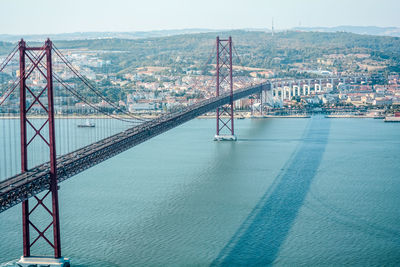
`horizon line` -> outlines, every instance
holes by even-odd
[[[259,27],[230,28],[232,29],[226,28],[215,29],[211,28],[200,28],[196,27],[194,28],[181,28],[161,29],[143,30],[121,31],[114,31],[110,30],[102,31],[74,31],[68,32],[46,33],[15,33],[17,34],[11,33],[0,33],[0,35],[17,36],[24,35],[28,36],[51,35],[71,34],[98,33],[141,33],[156,32],[179,31],[207,31],[211,32],[224,31],[224,32],[229,31],[245,30],[264,31],[266,30],[271,31],[271,28],[266,27],[262,27],[258,28]],[[393,28],[400,29],[400,26],[376,26],[372,25],[368,26],[352,25],[338,25],[336,26],[297,26],[289,28],[277,28],[276,29],[274,25],[274,31],[283,31],[295,29],[299,29],[304,28],[304,29],[321,28],[332,29],[342,27],[350,27],[369,28],[373,27],[378,28]]]

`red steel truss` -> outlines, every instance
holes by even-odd
[[[19,41],[20,61],[20,117],[21,139],[21,168],[22,174],[28,170],[28,148],[34,139],[39,139],[48,146],[50,158],[50,167],[48,192],[41,198],[34,196],[36,203],[31,210],[29,207],[29,202],[28,198],[22,202],[23,238],[23,254],[25,258],[31,256],[31,247],[40,239],[44,239],[54,250],[54,258],[61,258],[60,232],[60,228],[58,198],[57,173],[56,150],[55,135],[53,86],[52,73],[52,42],[48,39],[42,47],[27,47],[24,40]],[[40,226],[35,225],[30,219],[31,214],[39,207],[44,208],[51,216],[51,221],[44,229],[40,230]],[[34,126],[33,122],[26,117],[35,103],[39,105],[48,116],[41,127]],[[37,70],[40,75],[46,79],[46,86],[38,92],[27,86],[26,82],[34,70]],[[53,238],[46,237],[46,231],[52,226],[53,230]],[[34,132],[33,137],[27,140],[27,131],[30,127]],[[44,201],[51,194],[51,207],[47,207]],[[31,241],[30,234],[32,229],[39,235]],[[27,105],[27,94],[32,95],[33,101]],[[32,56],[32,50],[38,51],[39,57]],[[47,124],[48,128],[48,138],[43,132]],[[31,63],[31,67],[27,70],[26,63],[28,59]],[[47,103],[40,98],[47,94]]]
[[[216,59],[217,57],[216,66],[216,97],[220,96],[220,91],[229,90],[230,94],[230,102],[226,105],[216,108],[216,119],[217,123],[216,128],[216,134],[218,137],[225,127],[225,132],[229,132],[233,137],[234,133],[233,94],[233,88],[232,65],[232,38],[230,37],[227,39],[220,39],[218,36],[216,39]]]

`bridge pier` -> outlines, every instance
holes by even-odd
[[[315,87],[315,93],[323,91],[320,89],[322,88],[321,84],[315,84],[314,89]]]
[[[214,137],[214,141],[236,141],[237,139],[234,133],[234,119],[233,90],[233,79],[232,74],[233,70],[232,61],[232,38],[230,37],[227,39],[220,39],[218,36],[216,39],[216,96],[219,97],[220,95],[220,91],[229,90],[230,96],[230,103],[222,107],[218,107],[216,110],[216,134]]]
[[[288,98],[286,98],[290,101],[292,99],[291,88],[288,86],[286,86],[284,87],[285,91],[289,92],[288,93]]]
[[[22,267],[70,267],[70,260],[67,258],[63,258],[43,257],[39,257],[37,256],[25,257],[23,255],[17,263],[17,266]]]
[[[310,86],[306,84],[304,84],[303,87],[303,95],[310,95]]]
[[[294,85],[293,88],[293,96],[300,96],[300,87],[296,85]]]

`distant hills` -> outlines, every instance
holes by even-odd
[[[316,32],[346,32],[358,34],[368,35],[389,36],[396,37],[400,37],[400,28],[396,27],[386,27],[366,26],[339,26],[335,27],[297,27],[292,29],[295,30],[299,31]]]
[[[164,37],[177,35],[184,34],[190,34],[212,32],[217,30],[205,29],[178,29],[176,30],[168,30],[146,31],[124,32],[80,32],[70,33],[50,34],[18,35],[0,34],[0,41],[10,42],[14,42],[19,41],[22,37],[27,41],[42,41],[48,38],[55,40],[81,40],[104,39],[137,39],[157,37]]]
[[[27,41],[42,41],[49,37],[53,40],[82,40],[105,39],[138,39],[158,37],[165,37],[177,35],[188,34],[207,33],[227,31],[228,30],[221,30],[201,28],[196,28],[194,29],[159,30],[153,31],[116,32],[79,32],[71,33],[49,34],[36,34],[30,35],[28,34],[20,35],[0,34],[0,41],[9,42],[16,42],[23,38]],[[344,32],[367,35],[400,37],[400,28],[396,27],[357,26],[338,26],[336,27],[296,27],[288,30],[291,31],[318,32]],[[266,28],[261,29],[259,28],[249,28],[241,30],[248,31],[256,31],[271,32],[271,30]],[[287,30],[276,30],[276,32],[289,31]]]
[[[233,64],[257,68],[272,70],[280,77],[305,77],[302,70],[315,70],[322,69],[330,71],[347,72],[364,72],[370,69],[375,72],[393,72],[400,73],[400,37],[357,34],[340,31],[330,32],[295,30],[277,32],[273,35],[265,30],[259,31],[252,29],[242,30],[202,32],[202,28],[195,30],[185,30],[148,32],[134,35],[131,39],[123,39],[110,37],[104,38],[61,40],[54,40],[55,45],[60,49],[76,50],[80,53],[87,51],[97,51],[96,55],[104,64],[92,68],[101,73],[116,73],[120,75],[127,73],[134,73],[138,67],[150,66],[165,67],[169,69],[168,75],[180,75],[189,70],[207,72],[211,71],[212,67],[208,63],[213,56],[213,49],[216,35],[224,37],[232,36],[234,43],[234,60]],[[0,56],[4,57],[15,47],[15,43],[0,41]],[[39,42],[30,41],[29,46],[41,45],[43,41]],[[78,34],[73,38],[79,38]],[[59,39],[64,35],[58,35]],[[100,35],[89,35],[93,37]]]

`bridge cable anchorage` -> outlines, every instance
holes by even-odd
[[[138,116],[133,115],[129,112],[127,112],[123,110],[112,102],[112,101],[108,99],[104,96],[92,85],[90,81],[79,72],[66,57],[62,54],[58,48],[54,46],[54,48],[53,49],[58,56],[74,74],[91,90],[103,100],[108,104],[124,114],[134,119],[143,121],[147,121],[147,120]]]
[[[125,122],[132,123],[139,123],[141,122],[133,121],[128,119],[124,119],[114,115],[104,112],[99,108],[93,104],[88,101],[84,96],[77,91],[72,88],[64,82],[60,76],[54,72],[52,74],[56,81],[58,81],[65,89],[71,93],[80,100],[82,101],[88,105],[95,110],[108,117]],[[29,51],[27,51],[32,57],[36,58],[36,56]],[[40,61],[39,64],[40,66],[44,67],[42,63]]]

